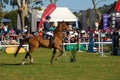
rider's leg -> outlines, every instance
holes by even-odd
[[[53,33],[50,32],[46,32],[46,34],[53,37],[54,36]]]
[[[53,37],[54,35],[50,32],[45,33],[50,36],[50,42],[49,46],[52,47],[53,45],[53,41],[52,43],[53,39]]]

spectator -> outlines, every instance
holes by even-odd
[[[16,31],[16,35],[21,35],[22,33],[22,31],[18,28]]]
[[[15,32],[13,28],[10,30],[11,35],[12,34],[15,34]]]
[[[65,34],[64,41],[66,43],[70,43],[70,40],[69,35]]]
[[[27,30],[28,26],[24,26],[26,27],[23,27],[23,33],[27,34]]]
[[[8,25],[6,25],[3,27],[3,31],[5,35],[6,34],[8,33]]]
[[[54,22],[53,25],[54,29],[55,28],[58,26],[58,22]]]

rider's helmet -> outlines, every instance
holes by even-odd
[[[46,16],[47,21],[48,19],[52,19],[51,18],[50,16]]]

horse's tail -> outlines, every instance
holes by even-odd
[[[24,38],[26,39],[21,40],[16,52],[15,52],[14,56],[16,57],[20,49],[25,42],[28,42],[29,38]]]

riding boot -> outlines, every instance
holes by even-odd
[[[50,40],[49,45],[51,48],[53,45],[53,38],[54,37],[50,36]]]

